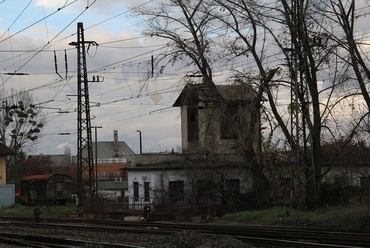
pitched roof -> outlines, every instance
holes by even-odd
[[[131,163],[132,160],[135,155],[134,151],[128,146],[126,142],[122,141],[118,141],[115,147],[115,141],[98,141],[97,143],[93,142],[92,143],[92,150],[93,156],[95,159],[95,154],[97,149],[97,157],[101,162],[98,163],[109,163],[106,161],[110,161],[112,163]],[[77,156],[72,156],[72,163],[75,164],[77,163]],[[84,150],[82,154],[86,155],[86,150]]]
[[[256,93],[254,89],[249,85],[245,84],[236,84],[232,85],[216,85],[217,89],[225,100],[234,100],[247,101],[251,101],[256,97]]]
[[[122,141],[118,141],[116,149],[117,149],[117,153],[116,155],[115,152],[115,148],[114,141],[98,141],[97,144],[97,150],[98,158],[101,159],[106,159],[115,158],[117,154],[118,155],[118,157],[123,157],[127,159],[127,161],[131,161],[133,156],[135,155],[134,151],[128,146],[126,142]],[[93,147],[92,151],[94,155],[95,153],[95,142],[92,142],[92,147]]]
[[[195,105],[200,101],[218,101],[222,100],[222,97],[220,93],[216,88],[204,83],[200,84],[194,84],[188,83],[186,85],[173,105],[174,107],[178,107],[184,105],[184,104],[189,105]]]
[[[68,175],[62,174],[42,174],[40,175],[33,175],[25,176],[20,179],[20,181],[38,181],[49,180],[51,177],[56,176],[56,177],[61,175],[61,176],[65,177],[69,177],[72,178]]]
[[[0,156],[5,156],[15,154],[15,152],[14,151],[10,149],[6,146],[4,144],[0,143]]]
[[[201,83],[203,84],[192,84],[188,84],[187,83],[177,99],[173,105],[174,107],[178,107],[185,104],[190,106],[196,104],[200,101],[218,101],[231,100],[246,101],[250,101],[254,99],[256,95],[256,93],[253,88],[249,85],[245,84],[221,85],[216,85],[213,88],[212,85]]]
[[[43,175],[35,175],[25,176],[20,179],[20,181],[32,181],[47,180],[55,174],[45,174]]]

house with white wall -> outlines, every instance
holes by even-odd
[[[251,107],[255,105],[255,93],[249,85],[219,85],[215,87],[203,84],[187,84],[175,102],[173,106],[181,108],[182,153],[172,152],[168,154],[142,154],[136,155],[128,176],[129,203],[132,208],[141,209],[146,205],[150,205],[157,209],[164,209],[180,207],[184,211],[192,206],[201,205],[210,205],[216,202],[236,202],[252,192],[252,179],[250,169],[246,164],[246,158],[242,155],[241,141],[248,140],[250,146],[256,153],[260,153],[260,135],[260,115]]]

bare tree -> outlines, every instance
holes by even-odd
[[[367,1],[359,2],[348,0],[342,0],[340,1],[325,1],[320,10],[333,24],[338,32],[333,32],[327,35],[336,45],[335,54],[337,58],[343,65],[338,70],[338,77],[337,88],[342,89],[342,94],[338,101],[338,104],[344,103],[351,106],[352,111],[351,118],[352,122],[350,124],[345,136],[347,141],[343,143],[343,148],[352,142],[352,139],[361,133],[367,137],[370,101],[370,97],[368,91],[368,84],[370,77],[370,71],[367,63],[368,59],[366,52],[366,45],[365,39],[360,32],[356,31],[356,26],[362,22],[366,22],[366,17],[370,11],[369,4]],[[359,105],[354,103],[362,100],[358,100],[363,98],[364,104]]]
[[[197,1],[193,0],[171,0],[167,1],[160,1],[155,4],[148,7],[144,6],[133,10],[145,20],[145,25],[144,34],[150,37],[156,37],[164,39],[168,41],[169,50],[153,58],[153,64],[152,71],[157,70],[161,72],[168,65],[173,65],[176,63],[183,62],[185,67],[190,67],[193,73],[189,73],[189,77],[200,74],[206,84],[213,85],[213,74],[212,65],[214,57],[209,54],[216,54],[212,50],[212,38],[210,37],[214,28],[211,22],[213,18],[208,12],[217,7],[212,4],[212,1],[206,0]]]
[[[370,79],[370,70],[366,61],[368,59],[362,48],[361,40],[356,38],[355,30],[356,20],[361,17],[366,16],[370,10],[360,13],[356,10],[356,0],[342,0],[340,1],[330,1],[331,7],[336,19],[337,24],[342,28],[343,32],[343,36],[335,37],[335,39],[340,47],[345,49],[348,53],[349,57],[342,57],[348,65],[350,64],[357,80],[358,85],[360,89],[360,92],[366,104],[368,109],[370,109],[370,98],[369,93],[367,89],[367,83]]]
[[[173,0],[162,1],[149,9],[141,9],[140,14],[147,17],[147,34],[169,40],[170,49],[158,57],[156,61],[158,65],[166,59],[171,62],[184,62],[186,66],[194,66],[201,74],[205,83],[213,84],[213,76],[216,64],[218,69],[232,72],[229,78],[241,84],[252,86],[256,93],[256,98],[251,105],[252,119],[258,120],[260,116],[261,103],[267,99],[269,105],[262,109],[268,118],[271,131],[282,133],[286,142],[298,157],[297,169],[302,167],[305,175],[303,180],[307,207],[316,208],[322,176],[321,145],[322,139],[345,133],[348,127],[340,127],[341,120],[337,115],[354,92],[347,92],[343,86],[348,68],[353,67],[354,74],[359,82],[360,92],[368,104],[369,97],[366,90],[365,78],[370,79],[363,53],[354,39],[353,33],[356,15],[355,0],[329,1],[297,0],[283,0],[269,1],[255,0],[191,1]],[[251,166],[253,174],[255,191],[263,195],[265,178],[264,166],[259,158],[260,151],[251,145],[250,141],[255,133],[260,133],[260,126],[252,122],[247,127],[241,122],[243,137],[240,144],[242,148],[246,164]],[[365,115],[360,118],[349,133],[349,138],[353,137],[360,122],[365,119]],[[338,52],[341,46],[349,53],[349,58]],[[301,181],[302,176],[296,174],[297,180]],[[283,101],[287,108],[280,107]],[[334,19],[339,25],[333,24]]]
[[[305,171],[306,200],[310,208],[316,206],[319,193],[319,186],[322,175],[321,170],[321,139],[328,136],[322,136],[322,127],[326,127],[327,134],[333,135],[333,131],[328,127],[339,122],[335,112],[350,95],[340,88],[341,72],[345,71],[338,58],[337,49],[339,45],[328,38],[332,36],[338,36],[338,29],[332,25],[331,19],[323,11],[327,3],[307,0],[285,1],[240,1],[217,1],[222,10],[217,17],[228,27],[224,35],[230,60],[239,67],[233,67],[237,77],[242,78],[246,82],[255,84],[255,88],[261,101],[263,94],[267,97],[272,115],[278,125],[277,129],[281,131],[293,151],[297,151],[298,160],[302,163]],[[278,95],[282,92],[291,92],[290,113],[290,121],[286,118],[286,114],[279,105],[283,99]],[[332,84],[324,83],[325,88],[320,88],[324,78],[331,78]],[[239,65],[242,58],[246,61],[247,68]],[[289,71],[288,78],[284,77],[284,71],[287,67]],[[277,60],[273,62],[269,61],[272,53]],[[262,171],[263,166],[258,166],[258,170]],[[350,136],[354,135],[353,130]],[[273,119],[270,123],[274,123]]]
[[[207,0],[197,1],[169,0],[171,1],[161,1],[153,6],[147,7],[143,7],[137,12],[142,16],[146,18],[145,23],[146,27],[144,34],[164,39],[169,41],[169,50],[159,55],[154,59],[153,68],[163,69],[163,61],[166,61],[164,66],[170,64],[183,62],[185,67],[190,67],[191,72],[186,73],[186,77],[201,76],[204,84],[208,85],[208,97],[214,95],[218,94],[214,86],[213,75],[216,65],[221,68],[224,55],[223,39],[222,36],[225,25],[220,19],[219,5],[212,1]],[[254,141],[258,141],[258,135],[260,127],[259,123],[260,115],[259,111],[262,95],[261,91],[256,94],[253,103],[249,104],[250,121],[246,125],[245,121],[245,113],[240,111],[238,116],[233,117],[239,125],[238,138],[238,143],[240,148],[240,152],[245,159],[246,166],[251,166],[255,173],[256,185],[255,191],[259,191],[263,194],[263,182],[258,182],[263,176],[260,169],[258,156],[260,153]],[[276,70],[272,70],[265,73],[265,81],[268,81],[273,75]],[[244,78],[236,80],[239,85],[247,84],[246,88],[250,87]],[[212,130],[207,129],[207,142],[213,138]],[[209,115],[204,126],[211,128],[210,121],[213,117]],[[229,103],[222,103],[226,105]]]

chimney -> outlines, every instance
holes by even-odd
[[[116,130],[114,130],[114,157],[118,157],[118,131]]]

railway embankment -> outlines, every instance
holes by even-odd
[[[274,225],[281,226],[318,227],[338,229],[348,229],[360,231],[370,231],[370,207],[365,205],[357,205],[344,207],[341,206],[324,208],[314,211],[299,211],[295,209],[291,209],[284,207],[277,207],[269,209],[256,211],[246,211],[227,214],[223,216],[202,216],[200,217],[188,215],[184,216],[179,215],[175,215],[168,216],[168,221],[189,222],[216,222],[221,222],[255,225]],[[127,216],[141,216],[140,212],[133,213],[123,212],[107,212],[85,213],[78,212],[75,206],[40,206],[41,217],[64,217],[87,218],[110,219],[123,219]],[[19,216],[32,217],[34,208],[17,204],[12,207],[0,209],[0,216]],[[149,216],[165,221],[166,214],[152,212]]]

